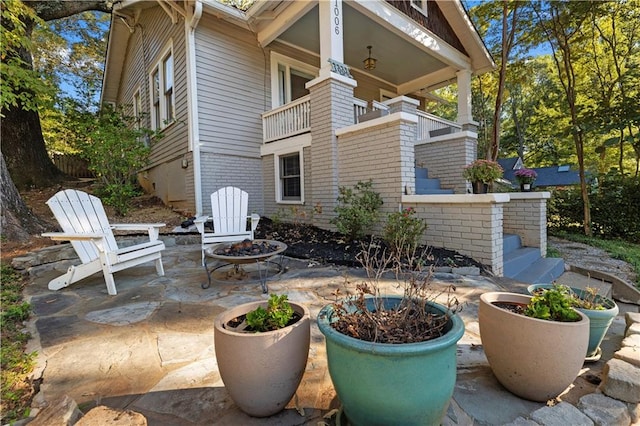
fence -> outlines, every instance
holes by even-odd
[[[54,154],[52,159],[57,168],[69,176],[77,178],[92,178],[96,176],[88,168],[88,162],[80,157],[79,155],[71,154]]]

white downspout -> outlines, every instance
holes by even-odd
[[[203,6],[200,0],[196,0],[194,4],[194,10],[190,20],[185,20],[186,63],[188,120],[189,148],[192,152],[193,157],[194,191],[196,211],[195,216],[201,216],[203,211],[202,194],[201,168],[200,149],[200,141],[198,115],[196,62],[195,45],[195,30],[202,15]]]

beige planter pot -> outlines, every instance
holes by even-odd
[[[516,395],[529,400],[542,402],[557,397],[575,380],[583,364],[589,340],[589,320],[583,313],[578,311],[582,319],[577,322],[559,322],[536,319],[513,313],[492,305],[492,302],[513,302],[527,304],[532,296],[512,293],[490,292],[481,295],[479,309],[479,326],[484,351],[495,376],[503,386]]]
[[[231,397],[241,410],[252,416],[259,417],[271,416],[283,410],[295,393],[304,373],[308,356],[310,340],[310,315],[307,308],[291,302],[292,309],[303,317],[294,324],[279,330],[261,333],[240,333],[227,330],[222,326],[230,320],[262,306],[266,308],[267,301],[247,303],[228,310],[217,316],[214,323],[215,351],[220,374],[225,386]]]

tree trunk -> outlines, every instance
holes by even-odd
[[[0,217],[0,233],[2,237],[9,241],[27,241],[31,234],[37,234],[45,231],[46,227],[46,223],[34,215],[25,204],[12,181],[7,169],[5,160],[3,155],[0,155],[1,160],[0,169],[1,201],[2,207]]]
[[[47,153],[42,133],[38,111],[26,110],[20,105],[2,109],[2,120],[0,124],[1,152],[2,157],[0,198],[2,202],[1,227],[2,237],[10,241],[20,241],[28,238],[29,234],[37,234],[44,230],[43,222],[30,212],[22,200],[17,188],[40,187],[52,185],[62,180],[64,175],[56,168]],[[33,9],[39,17],[46,21],[71,16],[78,13],[90,10],[110,12],[113,3],[102,0],[79,1],[30,1],[26,4]],[[17,53],[25,62],[28,67],[32,67],[32,56],[29,50],[19,47]],[[34,22],[24,22],[28,36]],[[10,24],[4,20],[4,8],[3,11],[3,27]],[[3,62],[10,58],[2,57]]]
[[[42,133],[38,112],[13,107],[2,111],[4,115],[0,131],[0,137],[2,141],[1,149],[7,168],[15,186],[21,190],[33,187],[47,187],[62,181],[63,175],[55,166],[48,155]]]

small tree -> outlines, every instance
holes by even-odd
[[[95,173],[99,180],[98,194],[105,203],[114,207],[118,215],[124,216],[128,211],[130,199],[139,194],[139,186],[137,182],[137,173],[149,163],[150,147],[145,141],[149,140],[152,133],[149,129],[137,127],[136,118],[125,115],[121,109],[117,109],[107,106],[97,114],[81,112],[67,114],[75,126],[75,146],[80,150],[81,154],[89,163],[89,169]]]
[[[339,233],[345,235],[351,242],[364,236],[366,231],[378,220],[379,210],[383,203],[381,196],[372,189],[374,183],[370,180],[366,182],[359,181],[354,188],[339,187],[338,205],[334,210],[338,216],[330,221],[337,226]]]

